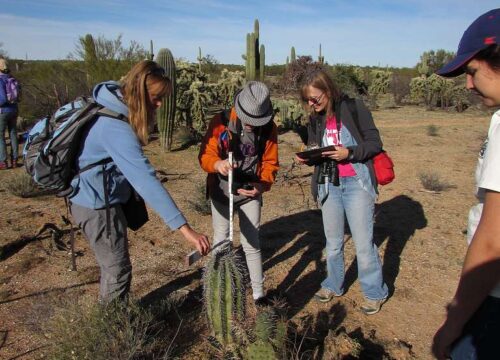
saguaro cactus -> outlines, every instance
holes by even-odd
[[[257,18],[254,23],[254,33],[248,33],[246,39],[247,47],[246,54],[242,55],[242,58],[245,60],[246,76],[247,81],[256,80],[264,81],[265,59],[265,50],[264,45],[259,45],[259,23]]]
[[[232,344],[237,341],[234,331],[236,322],[241,322],[245,321],[246,307],[245,286],[243,282],[243,272],[241,267],[239,258],[232,249],[224,249],[215,254],[205,268],[204,277],[204,300],[207,313],[208,321],[213,336],[224,346]]]
[[[199,47],[199,53],[197,58],[199,65],[199,70],[201,73],[202,69],[202,60],[203,62],[201,47]]]
[[[296,61],[296,54],[295,49],[292,45],[291,51],[290,62],[292,62],[292,63]]]
[[[170,50],[165,48],[163,48],[158,51],[156,62],[165,69],[167,75],[171,81],[172,85],[172,93],[164,99],[161,106],[157,111],[157,116],[158,128],[160,135],[160,142],[162,147],[169,151],[171,150],[173,135],[176,106],[176,95],[177,91],[176,86],[176,75],[175,62],[172,54]]]
[[[319,45],[319,52],[318,61],[320,64],[324,64],[324,56],[322,55],[322,51],[321,42]]]

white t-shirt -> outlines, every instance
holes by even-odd
[[[480,151],[477,165],[475,175],[477,189],[476,190],[476,196],[479,202],[471,208],[469,215],[467,233],[467,240],[469,245],[471,241],[479,223],[481,217],[486,190],[490,190],[500,192],[500,109],[492,117],[487,138],[483,144]],[[491,292],[490,295],[495,297],[500,298],[500,283],[498,283]]]

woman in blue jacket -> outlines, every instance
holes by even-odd
[[[189,242],[202,254],[207,254],[210,245],[207,237],[191,229],[186,220],[167,191],[155,175],[155,171],[142,151],[142,146],[148,142],[148,128],[153,124],[156,111],[165,95],[171,92],[171,82],[164,74],[164,70],[154,62],[145,60],[135,65],[125,77],[122,83],[112,82],[101,83],[94,88],[93,97],[101,105],[128,118],[128,122],[100,115],[87,130],[82,143],[77,163],[79,170],[106,158],[112,158],[111,162],[90,168],[72,180],[73,193],[69,195],[72,215],[89,241],[101,270],[99,299],[104,303],[117,298],[125,298],[129,291],[131,280],[131,264],[128,251],[127,236],[127,223],[121,205],[127,202],[132,193],[132,187],[157,212],[171,229],[178,229]],[[105,175],[108,181],[102,180]]]
[[[360,100],[346,99],[335,86],[329,75],[324,70],[316,70],[306,76],[301,91],[302,100],[311,113],[308,126],[308,146],[316,145],[321,147],[333,145],[336,150],[323,152],[320,160],[313,163],[297,157],[298,162],[315,166],[311,185],[313,195],[321,207],[326,241],[327,275],[315,297],[319,301],[328,303],[333,297],[344,295],[344,213],[347,218],[356,250],[359,280],[366,299],[361,308],[362,312],[368,315],[377,313],[388,296],[388,289],[383,280],[381,263],[376,246],[373,241],[373,224],[374,206],[377,194],[377,184],[371,159],[383,149],[378,131],[368,110]],[[347,101],[355,101],[358,115],[358,125],[354,122]]]

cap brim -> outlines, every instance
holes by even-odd
[[[263,126],[267,124],[271,120],[273,116],[273,109],[271,104],[266,114],[260,117],[255,117],[248,113],[243,109],[241,107],[238,99],[240,94],[238,93],[235,97],[235,107],[236,113],[239,119],[245,124],[253,126]]]
[[[445,77],[453,77],[458,76],[464,73],[463,66],[471,60],[480,50],[476,50],[478,51],[471,52],[457,56],[451,61],[443,67],[436,72],[436,74]]]

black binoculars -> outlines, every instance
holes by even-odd
[[[320,170],[317,182],[319,184],[324,184],[328,182],[332,183],[335,187],[340,185],[339,176],[338,163],[334,160],[329,159],[325,161],[320,165]]]

